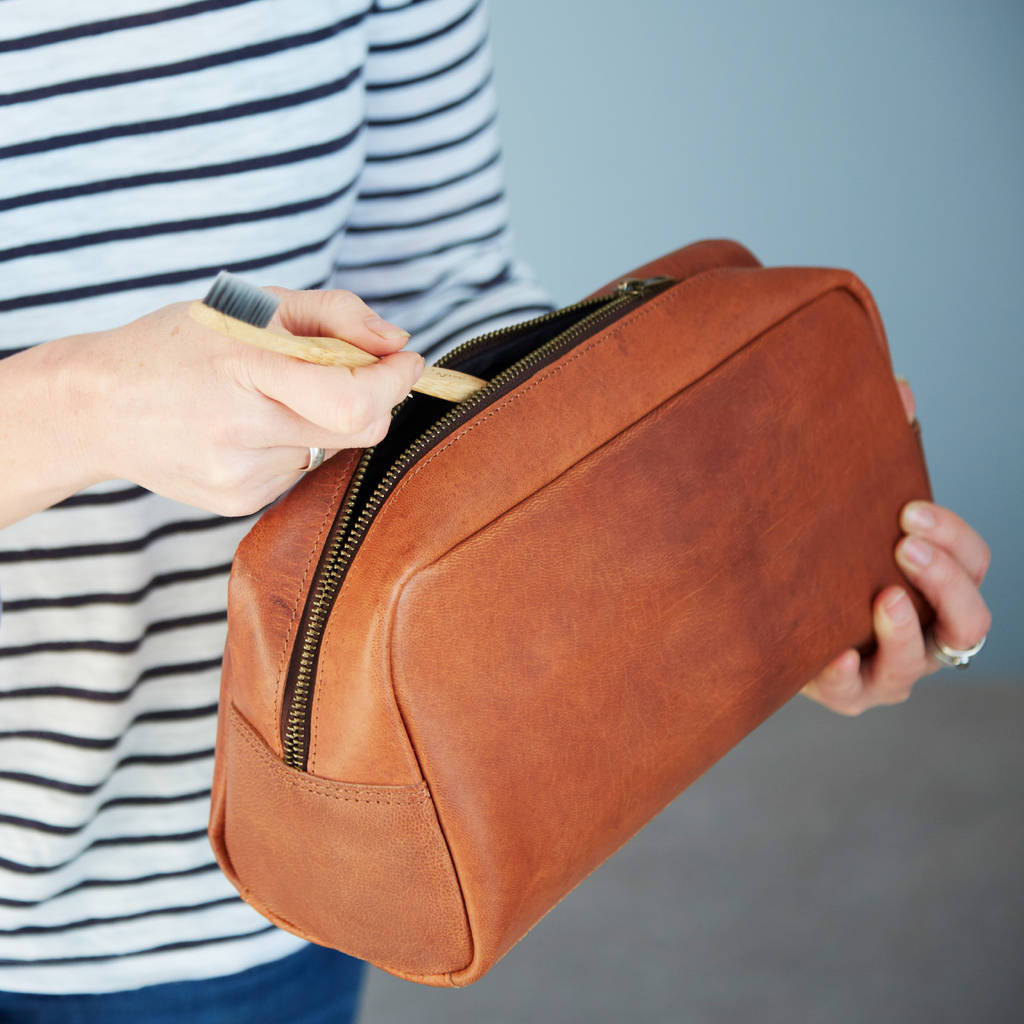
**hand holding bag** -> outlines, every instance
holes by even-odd
[[[764,266],[734,241],[714,240],[678,249],[569,308],[464,343],[438,362],[491,381],[458,406],[416,393],[396,408],[388,437],[372,449],[343,451],[303,480],[261,517],[237,551],[231,577],[210,831],[218,862],[246,900],[279,926],[419,983],[462,986],[475,982],[551,908],[727,751],[790,698],[846,646],[873,651],[872,599],[885,585],[902,584],[926,627],[935,614],[894,563],[901,505],[931,494],[917,422],[907,424],[879,315],[865,286],[847,270]]]

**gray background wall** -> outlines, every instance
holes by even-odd
[[[964,516],[990,542],[995,559],[982,591],[994,614],[993,636],[968,673],[942,671],[919,685],[909,703],[847,720],[799,697],[749,737],[564,900],[482,980],[465,992],[427,989],[372,970],[359,1024],[583,1024],[793,1024],[1016,1024],[1024,1011],[1024,883],[1024,769],[1020,512],[1022,489],[1021,321],[1024,159],[1024,3],[926,0],[837,2],[490,0],[508,186],[520,251],[563,303],[651,256],[703,237],[735,236],[767,263],[838,265],[855,270],[874,292],[888,328],[896,370],[911,378],[917,398],[936,499]]]
[[[1015,673],[1024,659],[1023,544],[1019,535],[1024,488],[1023,337],[1021,332],[1024,279],[1024,6],[1019,0],[860,0],[856,3],[735,0],[696,3],[685,0],[491,0],[491,16],[508,190],[520,251],[560,302],[567,303],[645,259],[702,237],[730,236],[744,243],[766,264],[840,265],[856,271],[874,293],[887,327],[896,371],[908,377],[916,395],[935,499],[963,516],[991,545],[994,560],[982,592],[993,613],[993,631],[972,673]]]

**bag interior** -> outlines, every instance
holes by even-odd
[[[597,309],[598,305],[589,305],[582,309],[570,309],[543,322],[525,321],[522,330],[501,336],[448,363],[448,367],[488,380],[493,378],[533,351]],[[376,446],[368,464],[359,490],[363,499],[371,495],[394,462],[412,442],[453,408],[453,402],[417,392],[413,392],[394,414],[387,436]]]

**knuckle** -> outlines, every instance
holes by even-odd
[[[387,435],[390,428],[391,420],[390,416],[386,418],[382,417],[376,420],[367,431],[368,445],[374,445],[379,444]]]
[[[936,553],[932,560],[931,564],[926,567],[923,574],[934,588],[946,588],[954,579],[955,567],[951,558],[943,553]]]
[[[235,416],[223,418],[213,429],[213,439],[217,444],[230,449],[243,449],[251,439],[252,431],[252,419]]]
[[[346,399],[339,411],[339,429],[341,433],[351,435],[358,434],[368,428],[374,419],[372,406],[368,396],[361,392],[357,392]]]

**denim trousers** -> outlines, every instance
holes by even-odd
[[[0,992],[0,1024],[120,1024],[125,1021],[134,1024],[263,1024],[351,1024],[356,1018],[366,962],[312,944],[287,957],[234,974],[207,979],[160,984],[127,991],[94,994],[52,995]]]

